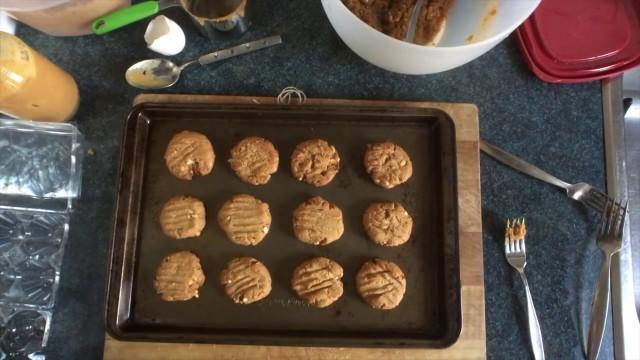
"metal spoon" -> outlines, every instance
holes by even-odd
[[[202,65],[206,65],[215,62],[255,51],[277,45],[282,43],[282,38],[277,35],[253,41],[233,47],[204,55],[197,59],[188,62],[179,66],[166,59],[151,59],[141,61],[131,66],[126,72],[125,77],[127,82],[132,86],[142,89],[158,89],[170,87],[177,82],[183,69],[195,63]]]

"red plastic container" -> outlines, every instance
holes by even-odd
[[[640,0],[544,0],[533,14],[516,32],[516,38],[525,61],[532,71],[541,79],[548,82],[563,83],[570,83],[590,81],[611,77],[636,66],[640,65]]]

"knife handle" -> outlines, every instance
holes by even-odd
[[[605,253],[604,260],[602,264],[592,305],[591,318],[588,337],[587,358],[590,360],[596,360],[600,351],[602,341],[604,334],[610,299],[610,278],[611,254]]]
[[[262,49],[281,44],[283,39],[278,35],[274,35],[269,37],[253,41],[204,55],[199,58],[198,61],[201,65],[205,65],[233,57],[245,54]]]
[[[523,173],[548,183],[567,190],[571,185],[546,172],[535,166],[499,148],[484,141],[480,141],[480,149],[497,160]]]

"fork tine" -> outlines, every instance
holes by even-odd
[[[517,226],[518,222],[518,220],[516,219],[512,219],[512,232],[514,232],[514,233],[510,240],[510,247],[512,252],[517,252],[517,242],[515,238],[515,227]]]
[[[615,226],[615,232],[616,236],[622,236],[622,235],[624,228],[625,220],[627,213],[628,203],[628,199],[620,210],[617,219]]]
[[[511,226],[511,222],[510,219],[507,219],[507,223],[505,233],[505,252],[506,254],[510,253],[510,246],[509,231]]]
[[[609,234],[613,234],[616,228],[615,226],[618,216],[620,209],[620,203],[616,201],[615,201],[609,211],[608,218],[606,226],[606,233]]]
[[[524,252],[523,244],[523,238],[520,236],[518,236],[517,242],[518,252]],[[524,226],[524,218],[520,218],[518,221],[519,228],[520,227]]]
[[[611,203],[612,202],[609,198],[601,210],[601,219],[598,228],[598,234],[601,235],[605,233],[605,228],[607,216],[607,212],[609,208]]]
[[[512,236],[509,236],[509,252],[511,253],[515,251],[515,247],[514,243],[513,238]],[[515,223],[515,219],[513,219],[511,223],[511,226],[510,230],[511,232],[513,228]]]
[[[602,207],[610,198],[609,196],[601,191],[596,189],[597,188],[592,188],[591,195],[592,193],[593,197],[597,204],[598,204]]]
[[[508,244],[509,238],[508,234],[510,226],[510,221],[508,218],[507,221],[505,232],[505,252],[508,252]]]
[[[591,196],[590,194],[586,194],[584,200],[585,204],[590,207],[598,211],[602,211],[603,207],[607,204],[608,198],[603,198],[599,196]]]

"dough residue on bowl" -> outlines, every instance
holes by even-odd
[[[357,16],[362,20],[379,31],[400,40],[405,39],[417,0],[343,0],[343,3]],[[443,33],[446,22],[447,14],[453,3],[453,0],[425,0],[418,12],[418,18],[416,28],[415,43],[425,45],[436,45]]]

